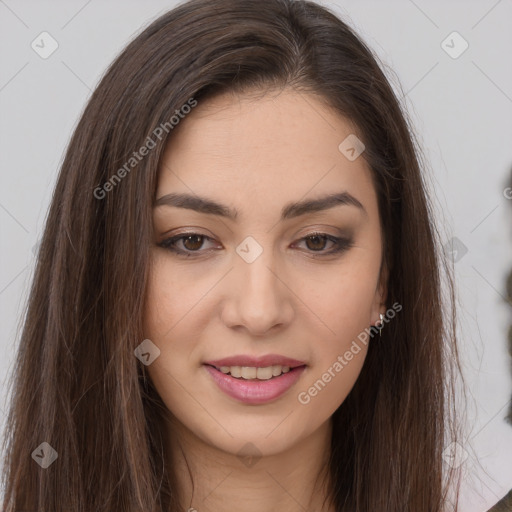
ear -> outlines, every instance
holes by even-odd
[[[380,314],[385,314],[386,310],[386,304],[388,292],[388,285],[389,271],[387,266],[383,260],[378,280],[374,299],[372,307],[371,316],[371,325],[375,325],[380,323]]]

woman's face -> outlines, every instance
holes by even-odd
[[[263,456],[291,448],[322,427],[344,400],[358,377],[368,349],[358,336],[384,313],[384,278],[380,281],[381,235],[376,193],[365,161],[350,138],[340,146],[355,128],[312,95],[287,89],[260,97],[224,95],[201,103],[175,128],[161,167],[154,213],[154,243],[145,314],[145,336],[160,349],[160,355],[147,367],[152,381],[178,425],[210,445],[234,454],[250,441]],[[330,203],[326,197],[340,195]]]

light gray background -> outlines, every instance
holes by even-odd
[[[387,73],[408,109],[433,172],[432,181],[445,241],[456,235],[469,250],[455,265],[460,300],[459,319],[466,379],[469,387],[467,454],[461,504],[463,512],[485,511],[512,487],[512,427],[504,421],[512,390],[509,358],[506,347],[506,333],[512,314],[505,301],[504,279],[512,264],[512,202],[504,194],[512,165],[512,70],[510,54],[512,49],[512,0],[450,1],[404,0],[392,1],[322,1],[346,19],[389,66]],[[0,196],[0,241],[2,245],[0,276],[0,346],[3,356],[0,361],[0,428],[7,408],[8,380],[18,340],[17,331],[34,266],[33,248],[39,238],[64,150],[79,116],[105,68],[132,37],[163,12],[175,6],[175,1],[28,1],[0,0],[0,102],[2,113],[0,132],[1,191]],[[49,32],[60,46],[48,59],[42,59],[30,46],[43,30]],[[455,30],[470,44],[467,50],[455,60],[446,53],[440,43]],[[457,50],[461,42],[446,42]]]

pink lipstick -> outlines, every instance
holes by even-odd
[[[289,390],[299,379],[306,367],[305,362],[283,356],[271,354],[259,357],[249,356],[234,356],[205,362],[203,365],[221,391],[229,396],[246,404],[253,405],[268,403],[277,399]]]

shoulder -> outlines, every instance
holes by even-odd
[[[512,511],[512,488],[501,500],[488,510],[488,512],[508,512]]]

